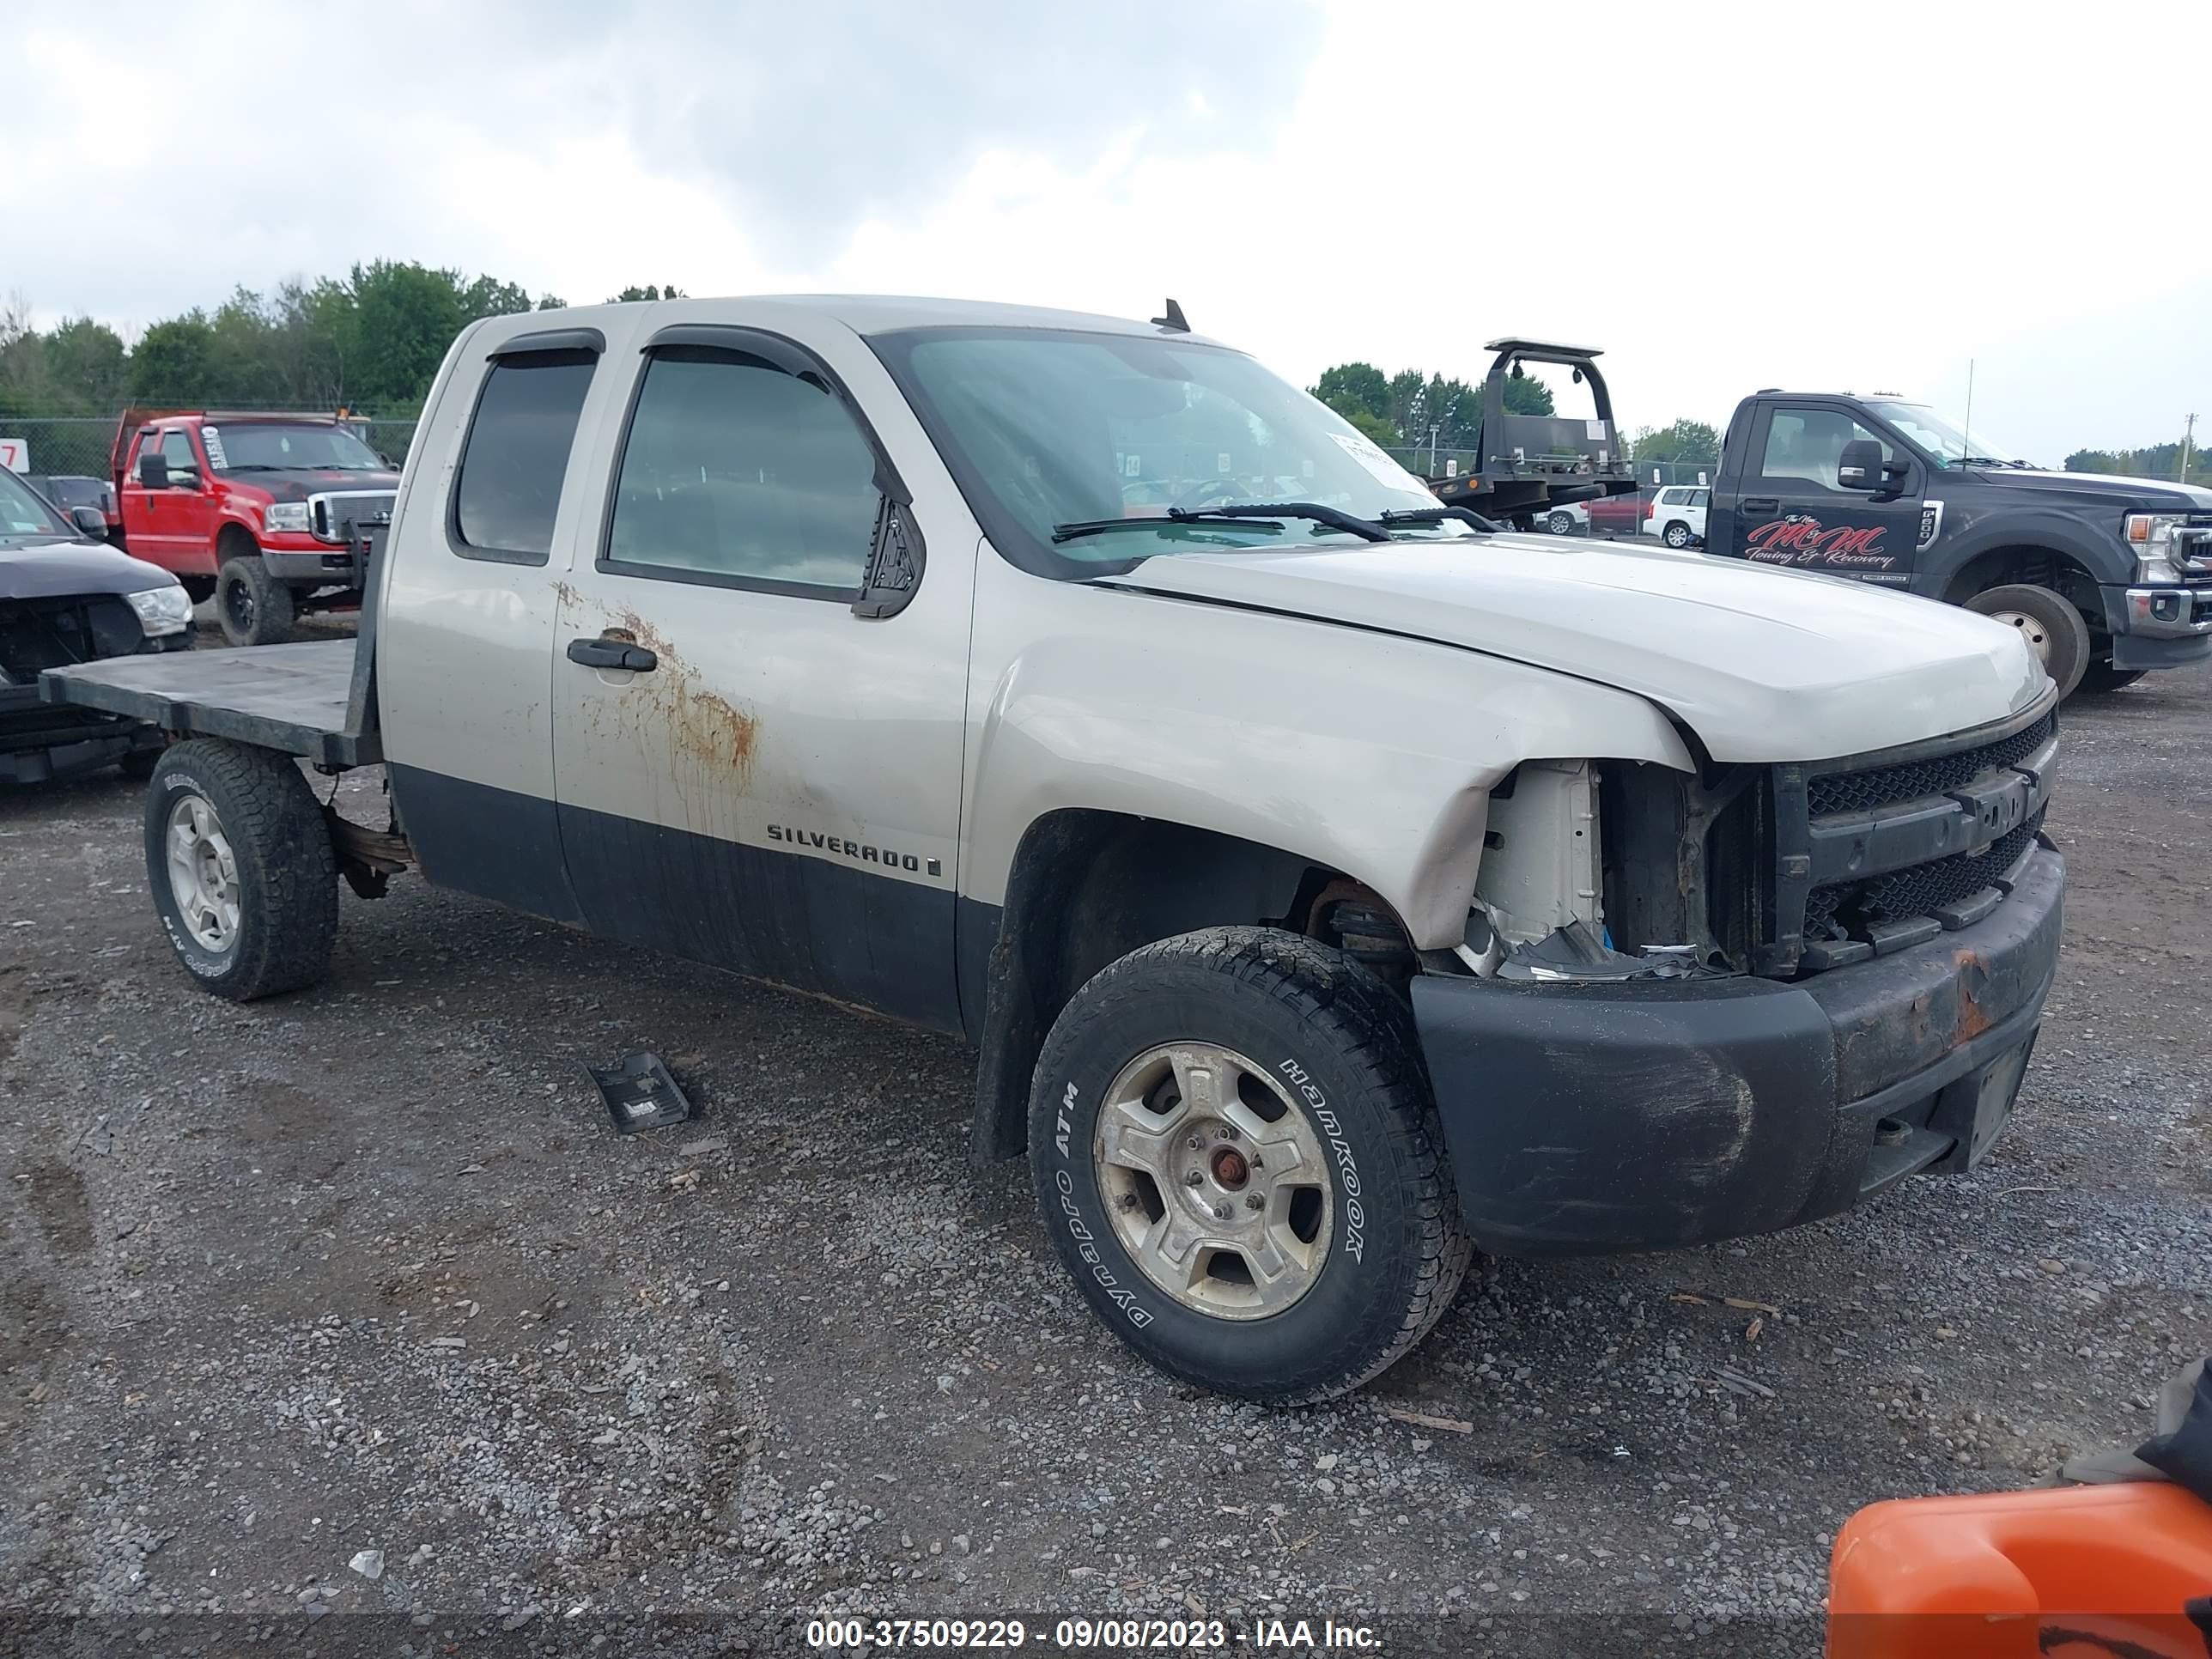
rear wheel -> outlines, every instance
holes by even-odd
[[[1691,533],[1686,523],[1680,521],[1670,521],[1665,527],[1662,538],[1666,546],[1678,550],[1686,548],[1692,540]]]
[[[217,577],[217,618],[227,642],[238,647],[283,642],[291,639],[295,612],[292,589],[271,577],[264,562],[258,556],[234,558],[224,563]]]
[[[1572,515],[1564,511],[1556,511],[1550,514],[1547,520],[1547,526],[1551,534],[1560,536],[1570,534],[1575,527],[1575,521]]]
[[[326,976],[337,921],[337,865],[325,817],[298,766],[288,757],[219,740],[193,739],[164,749],[153,768],[143,813],[149,886],[179,960],[207,990],[240,1001],[305,988]]]
[[[2083,678],[2090,659],[2090,640],[2086,620],[2063,596],[2049,588],[2028,584],[2009,584],[1986,590],[1966,599],[1966,607],[2014,628],[2059,690],[2061,697],[2070,695]]]
[[[2085,671],[2077,687],[2077,692],[2086,695],[2113,692],[2133,684],[2143,677],[2146,670],[2118,670],[2107,662],[2091,664]]]
[[[1358,1387],[1417,1344],[1449,1304],[1471,1256],[1408,1011],[1371,973],[1310,940],[1275,930],[1229,927],[1149,945],[1106,968],[1079,990],[1054,1024],[1035,1074],[1029,1142],[1045,1225],[1092,1310],[1135,1352],[1167,1371],[1220,1392],[1279,1403],[1322,1401]]]

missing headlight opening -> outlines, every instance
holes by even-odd
[[[1643,762],[1525,761],[1493,794],[1468,939],[1458,955],[1474,973],[1510,980],[1617,980],[1735,971],[1729,958],[1711,935],[1705,895],[1704,829],[1716,809],[1698,779]]]

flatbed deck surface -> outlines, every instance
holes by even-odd
[[[371,763],[382,759],[378,734],[356,714],[356,641],[338,640],[118,657],[46,671],[40,684],[46,702],[75,704],[144,720],[179,736],[225,738],[340,766]]]

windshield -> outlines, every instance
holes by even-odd
[[[14,473],[0,468],[0,540],[23,538],[76,537],[79,532]]]
[[[1220,347],[1139,337],[1027,329],[930,329],[879,337],[873,342],[915,404],[995,544],[1027,568],[1055,575],[1095,575],[1153,555],[1319,540],[1358,544],[1350,533],[1293,514],[1261,520],[1170,522],[1167,513],[1261,503],[1315,504],[1372,521],[1386,512],[1437,508],[1436,497],[1355,428],[1245,356]],[[1091,526],[1103,520],[1133,520],[1138,528],[1053,543],[1055,526]],[[1450,538],[1475,533],[1449,522],[1400,533]]]
[[[1981,461],[2008,463],[2017,456],[1986,434],[1963,434],[1928,405],[1890,401],[1870,401],[1867,407],[1922,448],[1940,469],[1949,470],[1963,465],[1969,455]]]
[[[258,422],[204,427],[202,433],[212,463],[217,471],[382,471],[386,464],[368,446],[343,428],[317,424],[292,425]]]

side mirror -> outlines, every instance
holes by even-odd
[[[77,505],[70,509],[70,518],[75,528],[86,537],[95,539],[105,539],[108,528],[106,514],[98,507],[88,505]]]
[[[141,455],[137,469],[138,482],[145,488],[157,489],[169,488],[170,476],[165,459],[157,452],[150,452]]]
[[[1859,439],[1848,441],[1842,449],[1838,467],[1838,487],[1844,489],[1873,491],[1881,489],[1885,477],[1881,445],[1874,440]]]

